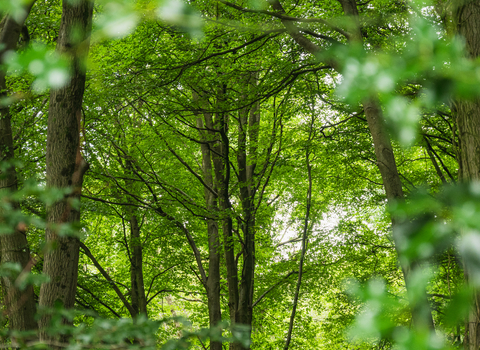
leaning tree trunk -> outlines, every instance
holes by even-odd
[[[480,98],[470,100],[459,100],[455,101],[455,105],[457,114],[457,125],[459,134],[460,152],[460,168],[459,175],[461,181],[480,181]],[[463,0],[456,1],[455,19],[458,34],[464,37],[467,51],[467,53],[471,59],[477,59],[480,55],[480,0],[469,1]],[[477,290],[468,321],[468,336],[465,342],[465,348],[472,350],[478,350],[480,347],[480,294]],[[468,277],[468,268],[466,274]]]
[[[385,190],[388,201],[403,199],[403,193],[401,181],[398,172],[390,139],[385,127],[382,113],[379,105],[375,98],[364,100],[363,105],[366,117],[374,144],[375,153],[378,167],[382,177]],[[322,49],[302,34],[299,29],[291,19],[282,19],[281,21],[289,34],[297,43],[300,46],[310,53],[316,56],[322,52]],[[354,24],[354,32],[349,34],[348,41],[355,42],[363,42],[360,25],[359,25],[357,4],[355,0],[339,0],[346,16],[350,17]],[[417,326],[423,324],[432,329],[434,328],[432,315],[430,310],[416,310],[414,308],[411,313]],[[286,14],[279,0],[268,0],[272,7],[281,14]],[[402,270],[404,275],[407,289],[409,288],[408,276],[409,272],[409,266],[402,266]],[[338,72],[341,64],[334,58],[331,58],[328,63]],[[396,224],[395,219],[392,217],[392,227]],[[397,241],[394,246],[398,247]]]
[[[47,219],[46,240],[50,249],[45,255],[44,262],[44,273],[50,276],[51,281],[47,284],[42,285],[40,292],[40,307],[51,307],[57,302],[61,302],[65,308],[73,308],[75,298],[78,270],[79,248],[79,242],[77,237],[59,235],[59,225],[65,223],[74,223],[79,222],[80,216],[79,208],[74,204],[79,202],[84,173],[89,167],[81,155],[80,142],[80,124],[82,113],[82,104],[85,87],[86,74],[84,65],[89,46],[89,36],[93,7],[92,2],[88,0],[70,1],[64,0],[62,18],[58,37],[57,50],[71,57],[72,76],[70,81],[65,87],[51,91],[48,121],[46,160],[46,170],[47,184],[48,188],[72,189],[71,194],[47,208]],[[42,317],[39,322],[41,340],[49,340],[45,330],[49,322],[49,317]],[[80,31],[80,41],[78,35]]]
[[[36,323],[34,319],[35,309],[35,302],[33,296],[33,286],[28,286],[23,292],[17,288],[13,279],[3,277],[2,282],[4,297],[3,303],[9,320],[9,328],[13,330],[22,331],[36,329]],[[30,253],[26,236],[26,228],[19,224],[10,235],[0,235],[0,255],[2,264],[7,262],[20,264],[24,273],[28,273],[33,263],[30,257]],[[0,162],[10,162],[14,157],[14,147],[12,134],[10,110],[8,106],[3,106],[3,100],[7,95],[5,72],[0,69]],[[7,15],[2,21],[4,25],[0,32],[0,62],[5,52],[16,49],[25,18],[21,22],[17,22],[11,17]],[[5,173],[0,173],[0,191],[7,195],[17,190],[17,176],[15,166],[10,164]],[[24,8],[27,15],[30,11],[34,2]],[[18,203],[12,203],[12,209],[16,210],[20,209]]]
[[[388,201],[403,200],[404,196],[401,181],[398,172],[390,139],[384,124],[382,112],[377,101],[367,100],[363,104],[368,125],[372,136],[377,163],[379,169],[382,177],[383,183]],[[420,326],[434,329],[433,317],[430,309],[428,306],[428,301],[425,293],[422,297],[422,301],[412,306],[412,313],[413,321],[418,328]],[[405,283],[407,290],[411,287],[410,276],[411,266],[401,262],[401,267],[404,277]],[[395,234],[395,226],[397,222],[396,218],[392,215],[391,219],[394,232],[394,242],[398,254],[398,242],[399,238]]]

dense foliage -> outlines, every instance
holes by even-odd
[[[448,349],[458,347],[477,349],[480,342],[480,317],[477,309],[480,278],[479,163],[480,73],[476,51],[480,21],[461,20],[475,2],[349,1],[285,1],[75,0],[0,1],[0,91],[0,274],[2,278],[0,343],[4,348],[194,349],[351,349]]]

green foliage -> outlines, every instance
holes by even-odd
[[[476,63],[468,59],[465,54],[463,41],[459,37],[447,38],[438,35],[443,30],[425,19],[413,14],[411,18],[411,32],[405,36],[405,45],[400,50],[384,51],[368,51],[361,45],[337,46],[327,52],[326,57],[332,57],[340,58],[342,67],[342,78],[341,83],[337,88],[337,93],[349,104],[354,106],[363,101],[378,95],[383,104],[386,118],[397,140],[404,146],[411,146],[417,137],[420,116],[422,110],[430,110],[456,97],[468,98],[473,97],[478,88],[478,81],[477,76],[480,69]],[[407,84],[419,87],[418,98],[412,101],[408,98],[401,95],[400,90]]]
[[[479,193],[477,184],[443,187],[431,158],[437,159],[449,182],[455,182],[457,170],[455,120],[447,104],[452,97],[474,97],[478,90],[478,64],[465,58],[463,42],[445,37],[442,29],[417,13],[407,15],[407,3],[381,0],[360,6],[367,45],[346,44],[342,37],[322,24],[318,26],[339,43],[321,42],[327,53],[322,59],[338,58],[343,73],[341,78],[309,59],[284,33],[279,21],[259,13],[240,13],[207,1],[97,1],[84,106],[82,150],[91,167],[85,178],[82,203],[70,203],[82,211],[81,225],[59,225],[57,233],[79,237],[114,282],[107,280],[87,255],[80,256],[76,311],[58,309],[43,311],[51,315],[50,334],[70,336],[67,348],[171,349],[200,348],[205,340],[249,342],[249,329],[237,324],[230,330],[225,322],[208,329],[208,301],[191,248],[175,220],[190,231],[208,270],[208,239],[205,218],[214,215],[206,210],[204,188],[194,173],[200,174],[202,162],[197,121],[200,111],[228,117],[229,127],[224,136],[229,140],[230,164],[236,164],[239,149],[237,121],[242,110],[257,104],[262,114],[258,140],[247,145],[257,147],[258,205],[255,215],[256,251],[252,349],[283,348],[298,271],[299,247],[298,243],[306,209],[304,204],[308,183],[305,173],[305,154],[310,151],[313,181],[312,210],[304,275],[291,349],[344,349],[352,343],[360,348],[447,349],[460,341],[473,290],[464,287],[462,260],[472,272],[470,278],[478,288],[480,276],[478,211]],[[28,94],[31,79],[36,94],[64,85],[68,74],[66,59],[51,52],[61,6],[42,3],[28,26],[35,29],[32,45],[5,58],[11,91],[24,91],[28,99],[11,104],[17,157],[25,163],[2,163],[2,174],[13,164],[19,171],[19,192],[1,195],[0,234],[11,234],[18,225],[25,225],[33,255],[41,259],[30,274],[22,272],[18,264],[2,264],[0,274],[15,280],[19,288],[48,282],[40,272],[43,254],[54,247],[45,247],[41,238],[45,227],[45,208],[71,193],[71,189],[47,189],[26,179],[33,175],[44,184],[43,148],[46,141],[46,101]],[[386,208],[369,130],[357,106],[371,97],[381,101],[390,129],[404,148],[394,147],[408,199]],[[133,318],[112,287],[113,282],[129,303],[132,299],[132,248],[140,243],[143,255],[143,270],[149,317]],[[348,23],[337,18],[341,11],[337,2],[295,4],[283,1],[290,16],[329,18],[348,29]],[[232,165],[231,210],[216,217],[231,215],[234,220],[236,258],[242,267],[242,205],[239,192],[238,169]],[[438,334],[412,324],[412,307],[423,311],[432,305]],[[227,281],[220,279],[222,319],[229,319]],[[402,265],[408,265],[414,270],[407,293],[398,264],[395,247]],[[18,1],[2,1],[0,10],[19,15]],[[269,10],[268,2],[248,1],[246,7],[260,11]],[[131,238],[131,216],[139,218],[140,236]],[[393,233],[401,244],[393,247],[389,214],[399,223]],[[245,88],[245,77],[254,71],[258,78],[255,86]],[[24,334],[28,346],[40,348],[47,345],[29,341],[31,334]],[[19,335],[4,329],[2,338],[22,339]],[[306,23],[302,30],[316,29],[315,24]],[[202,104],[192,98],[194,92],[203,98]],[[421,185],[429,188],[415,195]],[[428,306],[422,296],[430,294]],[[222,261],[221,275],[227,274]],[[159,214],[160,207],[170,218]]]
[[[31,1],[29,0],[5,0],[7,1],[2,1],[0,4],[0,14],[5,13],[9,13],[15,20],[19,22],[23,20],[27,15],[27,14],[24,8],[25,5],[31,3]]]

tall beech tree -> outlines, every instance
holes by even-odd
[[[15,148],[13,140],[10,109],[6,102],[8,95],[6,81],[6,72],[0,68],[0,161],[5,162],[7,168],[5,172],[0,173],[0,191],[7,193],[13,193],[19,188],[16,170],[13,161],[15,157],[14,152]],[[4,301],[11,329],[23,331],[36,328],[36,323],[34,319],[35,311],[35,303],[33,297],[33,286],[29,286],[22,292],[15,284],[15,280],[2,275],[2,284],[5,297]],[[24,272],[30,272],[31,268],[34,263],[30,256],[30,251],[26,236],[26,224],[20,224],[14,229],[12,234],[0,235],[0,253],[1,263],[19,263]],[[3,61],[8,51],[16,50],[19,39],[21,34],[28,35],[28,30],[24,26],[24,22],[35,1],[31,1],[28,5],[24,6],[24,17],[15,19],[9,13],[2,19],[0,29],[0,61]],[[19,209],[19,203],[10,203],[14,209]]]
[[[67,56],[71,63],[71,77],[67,85],[59,89],[52,89],[50,96],[46,158],[46,170],[47,186],[62,189],[71,189],[71,193],[62,200],[51,205],[47,210],[47,228],[45,233],[49,251],[45,254],[43,272],[51,278],[50,282],[42,285],[39,298],[39,304],[43,307],[53,307],[58,300],[67,309],[74,307],[77,283],[79,250],[79,242],[77,236],[67,236],[60,234],[60,224],[73,224],[78,223],[80,218],[79,205],[80,194],[84,175],[89,166],[81,154],[81,142],[80,138],[82,117],[82,102],[85,89],[86,69],[86,58],[88,53],[93,9],[93,3],[89,0],[83,0],[74,2],[65,0],[62,7],[63,11],[57,42],[57,51]],[[49,339],[45,330],[49,321],[49,317],[42,317],[39,322],[41,339]]]

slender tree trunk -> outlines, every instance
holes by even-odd
[[[146,298],[143,274],[143,249],[141,241],[141,236],[136,214],[131,214],[129,222],[130,222],[130,236],[131,258],[131,294],[132,306],[137,314],[131,316],[134,317],[140,314],[148,317]]]
[[[216,141],[212,146],[212,160],[214,167],[214,186],[218,192],[218,202],[220,222],[222,223],[222,229],[224,256],[227,272],[227,279],[229,298],[229,307],[231,323],[235,324],[239,297],[238,292],[238,273],[235,258],[233,235],[233,225],[230,211],[231,207],[229,196],[230,169],[229,158],[228,124],[223,113],[217,113],[214,121],[212,115],[208,113],[204,113],[205,125],[209,132],[210,138]],[[220,91],[219,95],[224,93]]]
[[[217,191],[217,197],[205,187],[205,196],[207,200],[207,210],[216,212],[222,225],[225,259],[229,297],[229,305],[230,317],[232,326],[239,324],[251,326],[252,322],[254,276],[255,258],[255,208],[254,204],[255,190],[253,183],[257,157],[258,129],[260,118],[258,102],[251,108],[246,108],[239,112],[239,129],[237,159],[239,175],[238,180],[240,184],[240,197],[242,204],[242,219],[241,229],[243,233],[243,244],[242,248],[243,262],[240,286],[238,282],[238,271],[234,248],[233,233],[229,187],[230,177],[229,142],[227,114],[221,112],[225,85],[217,95],[217,105],[219,109],[213,118],[212,113],[204,112],[205,126],[201,118],[197,118],[197,126],[200,130],[201,139],[210,141],[209,145],[205,144],[201,146],[202,151],[204,180],[208,187],[213,188]],[[211,308],[209,300],[210,319],[220,317],[220,304],[217,300],[217,281],[210,278],[217,276],[217,260],[219,264],[218,252],[216,248],[219,244],[218,227],[214,220],[208,220],[210,261],[216,264],[209,267],[215,269],[209,272],[207,284],[209,290],[209,283],[214,284],[214,292]],[[246,79],[246,91],[255,86],[256,78],[255,73],[249,73]],[[243,349],[240,343],[231,343],[230,350]],[[208,132],[201,132],[204,128]],[[215,309],[218,302],[218,311]],[[218,282],[220,277],[218,269]],[[247,136],[249,143],[247,147]]]
[[[141,314],[148,317],[143,271],[143,248],[141,240],[141,234],[135,207],[127,207],[126,215],[128,218],[130,228],[129,247],[127,247],[127,251],[130,264],[130,289],[132,310],[134,310],[134,314],[130,314],[134,318]],[[134,174],[134,167],[130,159],[126,158],[124,167],[127,180],[125,180],[125,186],[131,189],[131,193],[135,192],[135,182],[130,179]],[[133,204],[131,199],[128,195],[126,201]]]
[[[287,334],[284,350],[288,350],[291,341],[294,323],[299,296],[302,279],[303,275],[303,268],[304,262],[307,246],[308,235],[308,231],[310,216],[311,205],[312,189],[313,182],[312,181],[312,176],[310,160],[310,151],[307,145],[306,154],[306,164],[308,180],[308,186],[306,200],[306,210],[302,238],[302,247],[299,265],[298,277],[297,282],[293,303],[292,310],[290,318],[289,327]],[[309,144],[312,139],[313,134],[314,136],[313,129],[314,119],[313,117],[310,126],[308,142]]]
[[[74,306],[78,270],[79,248],[78,238],[70,236],[58,236],[58,225],[64,223],[72,223],[79,222],[80,216],[79,208],[72,205],[74,201],[78,203],[83,180],[83,176],[88,167],[80,152],[80,123],[82,114],[81,110],[85,85],[86,74],[84,65],[88,50],[93,4],[88,0],[70,1],[64,0],[62,17],[57,46],[57,50],[70,56],[72,63],[72,76],[70,82],[64,87],[51,92],[48,123],[46,162],[47,166],[47,186],[51,188],[72,188],[72,192],[67,198],[54,204],[47,209],[47,220],[46,239],[51,249],[45,254],[44,263],[44,273],[50,276],[51,280],[48,284],[42,285],[40,292],[40,307],[52,307],[56,302],[60,302],[68,309]],[[45,330],[49,322],[49,317],[42,317],[39,322],[41,340],[49,340]],[[73,35],[73,31],[80,31],[82,40],[74,41],[79,35]]]
[[[377,165],[381,174],[386,194],[387,200],[390,202],[404,199],[404,195],[401,180],[397,168],[391,140],[386,128],[382,111],[379,103],[375,97],[363,101],[363,105],[368,125],[372,136]],[[433,319],[426,294],[422,295],[422,302],[417,302],[417,305],[412,306],[412,317],[416,327],[426,327],[433,330],[434,326]],[[345,15],[353,17],[356,23],[356,30],[353,34],[351,40],[359,42],[363,41],[358,20],[358,13],[356,0],[339,0],[344,10]],[[410,265],[400,262],[401,267],[404,277],[406,288],[410,290]],[[396,249],[398,255],[399,237],[395,234],[396,218],[392,216],[392,228],[394,232],[393,237]]]
[[[9,329],[21,331],[36,329],[36,323],[34,319],[35,311],[35,302],[33,296],[33,286],[29,286],[21,292],[15,285],[15,280],[3,276],[2,283],[4,298],[3,303],[9,319]],[[24,273],[29,273],[33,262],[30,257],[30,253],[26,236],[26,228],[20,225],[15,228],[13,233],[9,235],[0,235],[0,256],[2,264],[7,262],[20,264]],[[11,117],[9,107],[1,105],[2,101],[7,95],[7,89],[4,70],[0,70],[0,162],[10,162],[14,157],[14,148],[11,124]],[[3,21],[4,25],[0,32],[0,62],[5,52],[16,48],[25,18],[20,22],[16,22],[12,17],[8,16]],[[0,174],[0,190],[5,194],[14,192],[18,189],[16,168],[11,164],[5,172]],[[26,14],[30,13],[34,0],[30,5],[25,7]],[[19,210],[19,203],[12,203],[13,209]]]
[[[256,165],[257,155],[258,129],[260,121],[260,115],[259,104],[257,103],[250,108],[245,108],[239,111],[238,126],[238,149],[237,153],[238,175],[238,179],[240,190],[240,197],[242,205],[242,213],[241,226],[243,234],[243,263],[239,295],[238,315],[237,322],[252,327],[253,296],[255,267],[255,206],[254,201],[255,195],[254,172]],[[245,102],[256,85],[256,73],[251,72],[246,75],[246,92],[244,98]]]
[[[209,258],[208,276],[206,286],[208,302],[209,316],[209,321],[210,327],[216,326],[221,320],[220,285],[220,256],[219,252],[220,244],[218,228],[218,222],[214,219],[208,217],[207,222],[208,236]],[[213,189],[214,187],[212,164],[211,156],[209,146],[205,143],[201,144],[203,178],[206,185]],[[208,189],[204,187],[204,192],[207,210],[209,216],[217,216],[218,212],[217,197]],[[197,117],[197,126],[200,131],[200,139],[204,141],[208,140],[207,134],[204,130],[204,124],[201,118]],[[211,342],[210,349],[215,350],[221,350],[222,346],[221,342]]]
[[[457,115],[457,125],[459,134],[460,152],[460,181],[480,181],[480,97],[472,100],[458,100],[455,104]],[[464,37],[468,54],[471,59],[477,59],[480,55],[480,0],[469,1],[463,0],[457,0],[454,15],[458,34]],[[477,290],[467,324],[468,332],[465,342],[465,348],[472,350],[478,350],[480,347],[480,294]],[[466,274],[468,277],[468,268]]]
[[[390,139],[383,121],[383,116],[378,102],[371,100],[364,102],[365,115],[373,139],[377,164],[381,174],[388,202],[398,200],[403,200],[404,196],[401,181],[398,172]],[[434,326],[433,319],[426,294],[423,294],[421,302],[417,302],[417,305],[412,306],[412,315],[414,324],[418,327],[427,327],[433,330]],[[401,262],[401,267],[404,277],[406,288],[409,289],[411,284],[410,279],[411,266]],[[396,217],[391,216],[394,233],[393,238],[398,255],[399,237],[395,233],[395,227],[397,223]],[[415,266],[415,262],[410,265]]]

